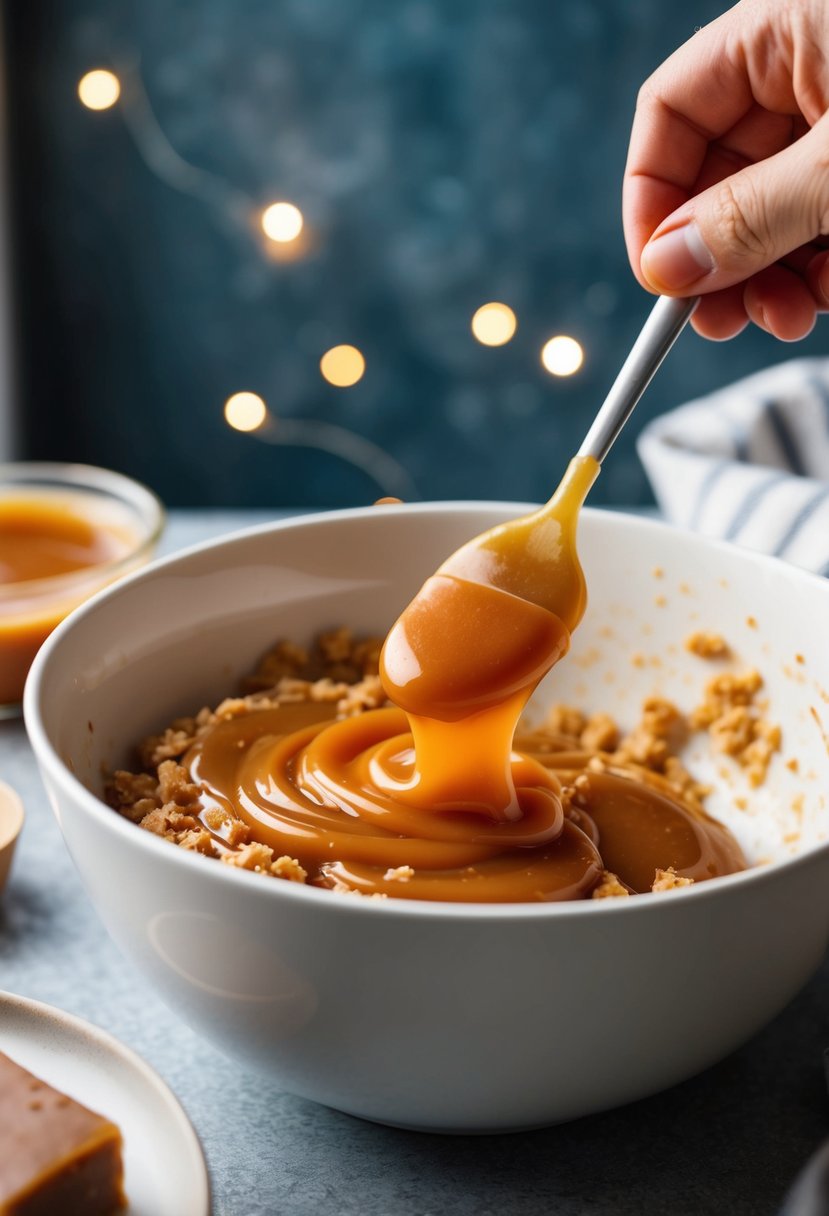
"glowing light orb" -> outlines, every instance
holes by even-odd
[[[365,369],[365,360],[363,355],[355,346],[344,344],[329,349],[322,357],[320,364],[320,368],[323,378],[331,384],[338,387],[349,387],[357,383],[363,376]]]
[[[261,226],[266,236],[271,240],[278,243],[289,243],[297,239],[304,226],[304,218],[298,207],[291,203],[280,201],[269,205],[263,212],[261,216]]]
[[[121,88],[118,77],[111,71],[104,69],[95,69],[85,74],[78,83],[77,89],[79,98],[83,105],[92,110],[100,111],[109,108],[115,104],[120,96]]]
[[[584,350],[578,341],[568,335],[557,335],[546,342],[541,353],[541,360],[544,367],[550,374],[561,377],[570,376],[580,369],[584,361]]]
[[[488,302],[476,310],[471,321],[472,334],[482,344],[495,347],[503,345],[510,341],[516,331],[517,323],[516,315],[508,305],[498,302]]]
[[[268,411],[264,400],[256,393],[245,391],[240,391],[230,396],[225,403],[224,410],[225,421],[234,429],[243,432],[250,432],[259,428],[266,420]]]

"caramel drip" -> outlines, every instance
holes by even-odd
[[[391,700],[408,714],[417,756],[417,771],[403,797],[426,810],[469,807],[497,817],[513,818],[520,813],[510,770],[510,752],[517,721],[535,685],[568,648],[570,636],[561,621],[548,611],[496,588],[438,574],[427,583],[390,631],[382,651],[380,668],[383,685]]]

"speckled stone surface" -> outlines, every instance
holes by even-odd
[[[0,907],[0,987],[62,1007],[104,1027],[140,1053],[174,1089],[192,1119],[206,1152],[214,1190],[214,1216],[316,1216],[324,1212],[347,1216],[637,1216],[773,1216],[792,1176],[829,1131],[829,1110],[822,1070],[822,1050],[829,1040],[829,969],[826,965],[783,1014],[745,1047],[695,1080],[635,1105],[544,1131],[506,1136],[446,1138],[396,1131],[357,1120],[295,1098],[238,1070],[165,1009],[110,941],[85,896],[51,815],[21,723],[0,722],[0,777],[20,791],[28,816],[9,886]],[[168,550],[263,518],[259,514],[179,514],[174,516],[164,545]],[[669,975],[654,976],[654,984],[684,985],[682,958]]]

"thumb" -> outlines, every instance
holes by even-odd
[[[662,294],[708,293],[742,282],[800,246],[812,241],[829,227],[829,128],[826,114],[810,131],[778,154],[746,168],[697,195],[662,222],[641,253],[641,273],[649,285]]]

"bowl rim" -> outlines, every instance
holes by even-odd
[[[87,492],[119,501],[130,508],[140,526],[135,541],[126,552],[113,559],[53,576],[18,581],[0,586],[0,603],[6,600],[12,603],[27,596],[39,599],[66,590],[91,577],[114,573],[133,564],[153,551],[165,527],[166,513],[161,499],[145,484],[121,472],[96,466],[72,462],[26,461],[0,462],[0,502],[9,490],[27,490],[26,478],[31,479],[34,489],[38,483],[55,490]]]
[[[509,511],[516,514],[536,508],[537,504],[482,500],[453,500],[347,508],[295,515],[254,525],[196,543],[141,568],[91,597],[75,610],[52,632],[39,651],[27,677],[23,702],[25,727],[38,764],[105,832],[126,833],[125,840],[172,866],[196,866],[220,883],[239,884],[253,897],[258,882],[267,899],[309,900],[319,910],[342,914],[469,921],[533,921],[584,916],[651,915],[680,901],[719,898],[749,883],[762,884],[811,863],[822,854],[829,853],[829,840],[809,846],[796,856],[752,865],[748,869],[687,887],[658,893],[657,899],[647,893],[623,899],[501,903],[434,901],[388,897],[380,899],[360,898],[285,880],[269,882],[264,876],[197,856],[139,828],[112,810],[83,784],[58,755],[43,724],[40,706],[45,675],[64,636],[101,605],[129,593],[133,583],[148,581],[181,562],[205,552],[219,552],[256,536],[387,514],[471,514],[477,511]],[[586,507],[581,510],[586,517],[620,520],[642,534],[657,531],[681,534],[685,542],[729,554],[810,587],[822,586],[829,601],[829,580],[783,560],[653,518],[605,508]]]

